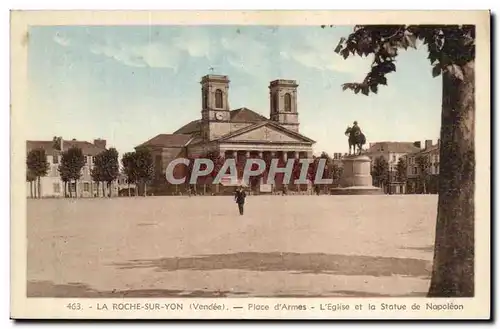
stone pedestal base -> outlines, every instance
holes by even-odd
[[[371,175],[370,158],[366,156],[348,156],[343,159],[343,171],[340,183],[340,187],[331,189],[329,194],[338,195],[370,195],[383,194],[382,189],[373,186],[372,176]]]

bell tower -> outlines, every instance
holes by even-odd
[[[228,99],[229,82],[231,81],[224,75],[206,75],[201,79],[202,103],[202,114],[201,135],[206,141],[215,139],[230,132],[230,111]]]
[[[270,120],[274,121],[286,128],[295,132],[299,132],[299,126],[297,106],[297,89],[298,85],[295,80],[285,80],[279,79],[271,82],[269,86],[270,92]]]

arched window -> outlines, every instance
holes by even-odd
[[[215,93],[215,107],[218,108],[223,108],[223,94],[221,90],[219,89],[217,89]]]
[[[273,108],[274,112],[278,112],[278,94],[276,93],[274,94],[273,95]]]
[[[292,108],[292,102],[291,95],[288,93],[286,93],[284,97],[285,109],[286,112],[291,112]]]

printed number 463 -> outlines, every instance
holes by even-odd
[[[71,310],[80,310],[81,308],[81,304],[79,303],[68,303],[66,307]]]

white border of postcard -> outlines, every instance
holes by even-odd
[[[11,16],[11,169],[11,213],[11,318],[48,319],[264,319],[486,319],[490,317],[490,163],[490,13],[486,11],[198,11],[119,11],[13,11]],[[132,311],[99,311],[96,304],[117,303],[116,299],[26,298],[26,263],[27,259],[25,177],[23,170],[14,170],[25,166],[25,133],[23,124],[30,114],[26,112],[27,76],[27,52],[25,38],[29,25],[128,25],[132,24],[174,24],[295,25],[318,25],[327,24],[345,25],[368,24],[476,24],[476,32],[476,204],[476,234],[475,297],[459,299],[437,298],[227,298],[124,299],[119,302],[142,303],[179,303],[183,309],[169,312]],[[212,302],[219,305],[225,305],[225,311],[193,311],[189,305],[201,301],[205,304]],[[382,303],[406,305],[407,311],[370,310],[369,305],[379,305]],[[349,310],[335,311],[321,310],[319,304],[349,304]],[[306,310],[275,310],[276,304],[306,305]],[[269,311],[249,311],[246,306],[251,303],[269,305]],[[428,303],[452,306],[448,309],[428,310]],[[81,306],[73,309],[66,307],[71,303]]]

